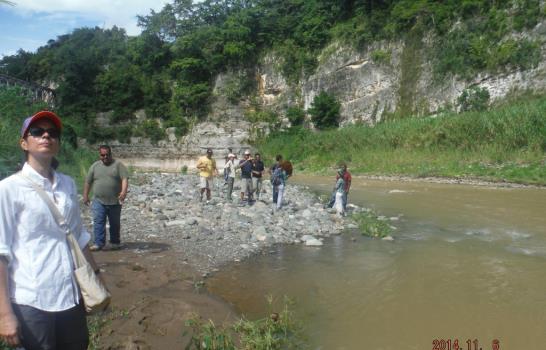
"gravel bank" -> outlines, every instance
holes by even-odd
[[[199,202],[198,176],[167,173],[135,173],[130,180],[129,194],[122,210],[122,242],[139,243],[133,246],[146,248],[146,244],[165,243],[176,253],[181,263],[190,265],[204,276],[227,263],[242,260],[254,254],[258,254],[274,244],[303,244],[311,246],[321,246],[323,238],[342,233],[344,229],[356,227],[350,219],[337,216],[332,209],[325,210],[317,198],[303,187],[287,183],[284,205],[281,210],[274,210],[271,197],[271,187],[268,180],[264,180],[264,192],[259,200],[250,205],[242,205],[237,198],[232,203],[223,199],[223,180],[217,178],[210,203]],[[236,180],[233,198],[238,197],[239,188]],[[87,208],[84,213],[87,217],[85,222],[91,222],[90,213]],[[350,210],[360,210],[354,207]]]

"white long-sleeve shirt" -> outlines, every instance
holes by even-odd
[[[64,230],[60,228],[47,205],[26,179],[16,174],[0,181],[0,255],[6,256],[9,262],[8,269],[8,278],[9,294],[12,301],[18,304],[31,306],[44,311],[62,311],[74,307],[79,301],[79,291],[73,274],[74,266]],[[45,190],[62,214],[82,249],[90,241],[90,235],[82,224],[76,187],[72,178],[60,173],[54,173],[53,183],[39,174],[29,165],[25,163],[22,173]]]
[[[224,166],[224,169],[229,169],[228,177],[235,178],[236,176],[237,165],[235,164],[235,160],[228,160]]]

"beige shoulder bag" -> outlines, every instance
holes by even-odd
[[[43,189],[23,174],[19,173],[21,177],[25,178],[32,186],[48,206],[55,219],[58,224],[66,233],[67,237],[67,241],[71,251],[75,267],[74,274],[79,286],[87,313],[91,314],[105,310],[109,304],[111,299],[111,295],[86,259],[75,237],[70,231],[69,227],[64,217]]]

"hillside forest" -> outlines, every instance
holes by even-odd
[[[175,127],[177,135],[183,135],[197,122],[205,119],[210,111],[214,78],[220,73],[232,71],[251,72],[232,84],[226,92],[230,101],[235,104],[243,100],[252,102],[256,89],[256,80],[252,72],[267,53],[274,52],[279,59],[280,71],[289,83],[296,85],[316,70],[320,52],[333,42],[339,42],[359,50],[377,41],[400,41],[428,35],[438,39],[432,49],[426,52],[426,60],[433,66],[436,80],[455,76],[459,79],[469,79],[481,71],[495,73],[517,69],[523,70],[535,68],[541,59],[541,44],[525,37],[516,39],[509,35],[532,29],[546,17],[545,5],[539,0],[282,0],[207,0],[199,2],[188,0],[175,0],[158,11],[137,17],[142,34],[129,37],[123,29],[81,28],[49,40],[35,52],[20,51],[0,60],[0,73],[54,88],[56,92],[55,110],[66,119],[68,138],[82,137],[92,144],[101,140],[116,139],[128,143],[131,136],[146,136],[156,141],[165,137],[164,128]],[[285,115],[296,125],[314,112],[321,118],[319,107],[305,112],[299,105],[287,105],[284,111],[263,111],[272,122]],[[454,112],[491,109],[477,93],[477,101],[463,100]],[[109,112],[110,127],[99,128],[94,124],[97,112]],[[134,111],[145,109],[147,120],[133,124]],[[324,129],[336,127],[335,120],[325,119]],[[540,141],[532,147],[540,153],[544,146]],[[376,52],[376,60],[389,53]],[[334,98],[325,109],[337,104]],[[409,116],[405,115],[397,115],[398,120]]]

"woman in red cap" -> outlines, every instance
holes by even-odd
[[[56,155],[60,148],[62,122],[57,115],[49,111],[41,111],[25,120],[21,130],[20,146],[25,153],[26,161],[21,172],[0,181],[0,337],[10,346],[23,346],[26,350],[41,349],[88,349],[88,332],[85,313],[79,289],[74,277],[72,259],[65,232],[56,222],[48,206],[32,186],[39,185],[56,205],[96,273],[100,272],[88,248],[90,236],[82,224],[76,187],[74,181],[69,177],[55,171]]]

